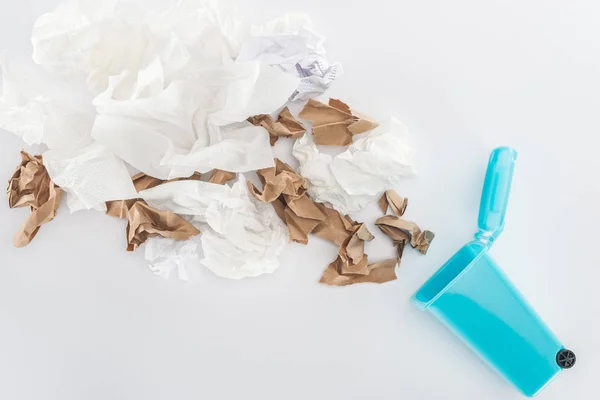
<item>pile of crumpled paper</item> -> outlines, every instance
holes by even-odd
[[[21,154],[21,162],[8,184],[9,207],[30,207],[32,213],[15,237],[15,246],[22,247],[31,242],[43,224],[50,222],[56,215],[64,193],[69,211],[95,210],[126,220],[127,251],[143,246],[151,271],[166,278],[175,269],[181,279],[188,279],[187,268],[202,264],[221,277],[236,279],[273,272],[279,267],[278,256],[291,241],[306,244],[310,233],[339,245],[338,257],[326,269],[320,282],[335,285],[393,280],[405,243],[425,253],[434,235],[401,218],[407,202],[392,190],[404,176],[413,174],[413,156],[405,126],[393,118],[379,124],[336,99],[323,102],[317,100],[343,71],[340,64],[327,62],[323,37],[316,33],[308,17],[292,13],[257,26],[246,20],[229,0],[182,0],[169,10],[151,11],[141,5],[118,0],[68,0],[54,11],[38,18],[32,30],[33,58],[37,69],[11,64],[6,52],[0,52],[2,91],[0,98],[0,127],[21,137],[28,144],[43,144],[47,150],[40,155]],[[348,217],[378,198],[384,215],[390,207],[396,214],[383,217],[376,224],[398,246],[398,258],[369,264],[363,243],[374,238],[365,225]],[[274,157],[272,147],[279,140],[294,140],[293,153],[299,164],[297,171]],[[322,152],[319,146],[346,146],[345,151],[334,157]],[[258,173],[262,189],[247,181],[244,173]],[[293,116],[288,106],[302,111]]]

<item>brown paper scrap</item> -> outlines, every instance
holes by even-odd
[[[306,193],[298,198],[291,199],[286,195],[283,196],[287,206],[285,210],[285,216],[284,220],[288,226],[291,241],[306,244],[308,243],[308,234],[312,232],[326,217],[316,205],[316,204]]]
[[[231,172],[217,169],[213,169],[212,172],[211,176],[208,181],[210,183],[218,184],[222,185],[236,178],[238,174]]]
[[[339,272],[338,256],[338,259],[329,265],[320,279],[320,283],[321,283],[333,286],[345,286],[360,283],[384,283],[397,279],[395,268],[397,263],[397,259],[391,259],[367,265],[367,275],[355,274],[343,274]]]
[[[39,231],[40,226],[51,221],[55,217],[64,192],[52,182],[46,169],[43,164],[41,155],[33,156],[21,150],[21,162],[9,181],[7,191],[10,209],[29,206],[32,212],[23,225],[13,238],[13,242],[16,247],[23,247],[30,243]]]
[[[275,144],[280,137],[296,139],[304,135],[305,129],[292,115],[286,106],[280,113],[276,122],[269,114],[261,114],[248,118],[249,122],[256,126],[262,126],[269,132],[271,147]]]
[[[106,203],[107,209],[106,214],[112,216],[128,220],[128,224],[126,229],[127,243],[128,241],[127,251],[133,251],[143,243],[150,237],[156,236],[160,236],[177,240],[186,240],[195,235],[201,232],[190,223],[184,219],[170,211],[159,211],[151,207],[143,200],[139,198],[137,199],[110,201]],[[140,173],[132,177],[135,188],[138,192],[155,187],[164,183],[169,182],[183,180],[201,180],[201,174],[196,172],[192,176],[185,178],[179,178],[167,181],[152,177],[143,173]]]
[[[356,264],[363,258],[364,254],[364,241],[372,241],[374,237],[363,223],[356,227],[354,234],[350,237],[346,246],[346,251],[347,255],[352,263]]]
[[[316,226],[312,233],[317,236],[323,239],[334,243],[340,247],[347,237],[353,233],[353,228],[356,223],[348,216],[342,216],[338,211],[326,206],[322,204],[316,203],[317,207],[326,215],[326,219]]]
[[[382,196],[378,203],[381,210],[385,215],[389,207],[391,207],[393,212],[399,217],[403,215],[406,210],[408,203],[408,199],[403,197],[399,196],[397,192],[393,190],[387,190]]]
[[[395,245],[403,245],[408,242],[414,248],[418,249],[422,254],[426,254],[432,241],[436,235],[432,232],[427,230],[423,231],[413,222],[406,221],[399,217],[389,215],[379,218],[376,223],[380,230],[392,239]],[[399,248],[399,255],[401,255],[401,251]]]
[[[278,159],[275,159],[275,167],[261,169],[257,171],[259,178],[263,184],[263,189],[262,194],[250,181],[248,184],[250,191],[259,201],[271,203],[284,194],[288,196],[288,200],[293,201],[293,199],[301,197],[306,192],[306,181],[299,175],[288,165]]]
[[[335,145],[342,146],[351,144],[353,140],[353,135],[360,134],[376,128],[378,124],[369,118],[352,112],[348,105],[337,99],[330,99],[328,105],[319,102],[313,99],[309,99],[308,103],[304,107],[298,117],[311,121],[313,126],[312,129],[315,144],[322,145]]]
[[[152,208],[143,201],[137,201],[128,211],[128,216],[129,222],[126,228],[128,244],[127,251],[133,251],[149,238],[155,236],[160,236],[177,240],[186,240],[200,233],[198,229],[184,219],[170,211],[159,211]]]
[[[327,216],[306,193],[306,181],[288,165],[276,158],[274,167],[258,170],[257,173],[263,185],[262,193],[252,182],[248,182],[249,190],[256,199],[263,202],[272,203],[277,213],[287,225],[291,241],[308,244],[308,236],[321,222],[326,220]]]
[[[371,264],[368,263],[368,255],[364,254],[364,242],[372,240],[374,237],[368,230],[364,224],[358,224],[353,227],[354,233],[346,239],[340,248],[336,260],[329,265],[324,272],[321,278],[320,283],[336,286],[343,286],[352,284],[365,282],[382,283],[396,279],[395,268],[398,260],[392,259],[377,263]]]

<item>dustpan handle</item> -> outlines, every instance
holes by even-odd
[[[475,235],[476,239],[487,244],[491,244],[503,230],[504,226],[506,212],[511,186],[514,168],[517,156],[517,152],[513,149],[509,147],[499,147],[492,151],[489,161],[482,193],[479,212],[478,222],[479,232]]]

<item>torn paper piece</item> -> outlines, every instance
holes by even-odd
[[[400,196],[398,194],[395,190],[387,190],[380,199],[378,204],[380,209],[382,213],[387,214],[387,210],[391,207],[393,212],[398,216],[402,216],[407,208],[408,203],[408,199]]]
[[[222,185],[235,179],[236,179],[237,175],[237,174],[232,172],[220,170],[218,169],[214,169],[208,181],[210,183],[212,183]]]
[[[22,160],[20,164],[9,181],[7,192],[8,194],[9,207],[14,208],[30,206],[32,212],[15,236],[13,242],[16,247],[23,247],[30,243],[36,235],[41,225],[49,222],[55,217],[63,195],[63,191],[52,182],[42,162],[42,156],[32,156],[22,150],[21,155]]]
[[[276,122],[269,114],[263,114],[251,117],[247,120],[255,126],[261,126],[269,132],[271,147],[275,144],[280,137],[296,139],[302,136],[306,130],[291,114],[286,106],[280,113]]]
[[[329,64],[326,59],[318,55],[310,55],[301,61],[297,66],[298,75],[303,78],[297,89],[292,96],[290,100],[304,100],[322,95],[331,85],[335,80],[343,74],[343,69],[340,63]]]
[[[68,202],[71,213],[80,209],[73,204],[80,204],[81,208],[90,209],[105,205],[106,201],[132,199],[138,197],[130,176],[123,162],[115,156],[103,146],[91,140],[80,147],[50,150],[46,151],[43,155],[44,164],[50,176],[54,182],[69,194],[69,201],[72,197],[78,200],[78,203]]]
[[[169,179],[188,176],[195,171],[202,173],[217,169],[234,172],[245,172],[272,166],[272,155],[268,134],[263,128],[253,126],[245,120],[252,115],[270,113],[284,104],[295,86],[297,79],[257,62],[231,64],[217,69],[201,70],[195,78],[184,81],[176,81],[161,91],[145,97],[137,95],[122,99],[117,95],[125,77],[112,77],[107,91],[98,96],[94,102],[99,111],[91,135],[132,166],[149,175],[162,179]]]
[[[328,266],[320,280],[321,283],[333,286],[345,286],[360,283],[383,283],[395,280],[397,278],[395,270],[397,264],[397,260],[391,259],[367,265],[366,269],[368,273],[364,274],[345,274],[339,271],[341,268],[339,258]]]
[[[350,217],[341,215],[338,211],[317,203],[317,207],[326,215],[326,219],[316,226],[311,233],[323,239],[332,242],[340,247],[347,237],[351,235],[356,224]]]
[[[189,268],[200,266],[199,261],[199,241],[198,237],[194,237],[188,240],[177,240],[159,237],[154,237],[147,240],[145,246],[145,258],[149,263],[150,270],[155,274],[166,279],[168,279],[172,271],[175,269],[180,280],[189,281]]]
[[[284,207],[282,213],[279,209],[278,214],[283,214],[283,219],[288,226],[290,238],[292,241],[304,244],[308,244],[308,234],[314,230],[320,223],[326,219],[326,216],[313,201],[307,196],[305,182],[290,166],[275,158],[275,168],[261,169],[257,172],[260,179],[263,184],[263,190],[262,194],[252,183],[249,183],[249,190],[256,199],[263,202],[272,203],[279,200]],[[281,205],[278,203],[277,208]]]
[[[376,223],[380,230],[392,239],[395,245],[400,245],[403,247],[406,242],[409,242],[412,247],[418,249],[422,254],[426,254],[432,241],[436,235],[432,232],[427,230],[423,231],[413,222],[406,221],[399,217],[389,215],[379,218]],[[401,250],[399,250],[399,255],[401,255]]]
[[[345,250],[348,257],[353,264],[358,264],[361,260],[364,255],[364,242],[373,240],[374,236],[370,232],[364,224],[359,224],[355,229],[355,231],[350,238],[347,243]]]
[[[364,254],[364,242],[373,240],[373,236],[368,230],[364,224],[356,224],[353,228],[353,233],[341,244],[336,260],[329,265],[321,277],[320,283],[337,286],[343,286],[358,283],[367,282],[382,283],[396,279],[395,269],[397,262],[396,260],[387,260],[379,263],[371,264],[368,263],[368,255]]]
[[[413,152],[408,142],[408,133],[403,125],[398,121],[391,119],[348,147],[346,151],[334,157],[321,153],[313,141],[311,135],[306,134],[294,143],[293,154],[299,162],[298,172],[307,180],[309,194],[317,202],[329,204],[343,214],[350,214],[359,211],[385,191],[398,185],[404,177],[414,175],[413,160]]]
[[[56,148],[78,142],[89,133],[94,120],[93,109],[75,106],[73,100],[66,101],[59,96],[49,87],[48,83],[38,77],[37,72],[26,64],[12,65],[6,53],[0,52],[0,80],[2,84],[0,92],[0,128],[12,132],[23,139],[28,145],[44,143],[50,148]]]
[[[290,196],[290,200],[301,196],[305,190],[305,180],[300,176],[288,165],[278,159],[275,159],[275,167],[258,170],[257,174],[263,185],[263,189],[262,194],[250,181],[248,184],[251,192],[255,198],[261,201],[270,203],[284,194]]]
[[[287,206],[285,214],[285,221],[289,228],[290,238],[292,241],[304,244],[308,244],[308,234],[312,232],[318,225],[326,219],[326,215],[318,208],[315,202],[305,193],[298,198],[291,198],[287,195],[284,195],[284,200]]]
[[[292,210],[288,204],[284,212],[284,218],[285,222],[288,227],[291,241],[307,245],[308,241],[308,234],[312,232],[326,217],[322,213],[315,205],[315,204],[306,194],[295,201],[295,211]]]
[[[366,117],[361,117],[354,114],[346,104],[339,100],[330,98],[328,106],[313,99],[309,99],[308,103],[304,107],[298,117],[312,122],[312,130],[314,137],[314,142],[319,145],[323,145],[344,146],[352,143],[354,135],[363,133],[372,130],[378,126],[378,124]]]
[[[201,232],[186,220],[175,214],[169,211],[158,211],[152,208],[142,201],[137,201],[129,210],[127,230],[127,238],[128,242],[127,251],[133,251],[149,238],[155,236],[159,236],[179,240],[186,240],[193,236],[197,235]]]
[[[237,59],[241,61],[259,60],[303,79],[292,96],[290,100],[303,100],[320,95],[328,88],[335,79],[343,73],[341,64],[335,63],[330,65],[326,58],[325,50],[323,46],[324,38],[316,33],[308,16],[301,14],[287,14],[261,25],[251,27],[251,36],[244,41]]]

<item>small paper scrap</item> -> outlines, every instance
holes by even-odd
[[[318,208],[326,215],[326,219],[316,226],[312,233],[313,234],[323,239],[331,242],[339,246],[341,246],[347,237],[352,234],[354,227],[357,223],[348,216],[344,216],[337,211],[322,204],[316,203]]]
[[[152,208],[143,201],[136,201],[128,211],[128,218],[129,222],[126,229],[128,242],[127,251],[133,251],[149,238],[155,236],[159,236],[179,240],[186,240],[191,237],[199,234],[200,230],[181,217],[169,211],[158,211]]]
[[[275,19],[262,25],[252,26],[251,31],[251,37],[244,41],[237,60],[241,61],[254,60],[259,60],[302,79],[290,100],[303,100],[323,94],[329,87],[343,72],[341,64],[337,63],[330,64],[326,59],[326,53],[323,44],[325,38],[316,33],[308,15],[292,13]]]
[[[275,158],[275,168],[260,169],[257,173],[264,187],[262,193],[249,181],[249,189],[256,199],[266,203],[281,202],[273,207],[279,208],[279,213],[283,207],[283,218],[288,227],[291,241],[308,244],[308,236],[321,222],[325,221],[327,217],[316,204],[306,193],[305,181],[289,165]]]
[[[222,185],[226,183],[235,179],[236,179],[237,175],[237,174],[232,172],[216,169],[214,169],[211,174],[211,176],[207,182]]]
[[[368,255],[364,254],[364,242],[373,240],[373,236],[368,230],[364,224],[357,224],[353,229],[353,233],[344,241],[339,250],[337,259],[329,265],[321,277],[320,283],[335,286],[345,286],[360,283],[370,282],[375,283],[383,283],[397,279],[395,270],[398,260],[392,259],[372,264],[368,263]]]
[[[269,114],[263,114],[251,117],[247,120],[255,126],[263,126],[269,133],[271,146],[274,146],[277,141],[280,137],[296,139],[302,136],[306,130],[292,115],[286,106],[280,113],[276,122]]]
[[[15,171],[9,182],[7,190],[8,195],[9,207],[14,208],[30,206],[32,212],[15,236],[13,242],[16,247],[23,247],[29,244],[38,233],[40,226],[51,221],[55,217],[63,195],[63,191],[51,181],[50,177],[42,161],[42,156],[39,155],[33,156],[21,150],[21,155],[22,161]]]
[[[157,210],[148,205],[145,201],[137,196],[137,198],[129,200],[110,201],[106,203],[106,214],[112,216],[128,220],[128,224],[126,230],[128,244],[127,251],[133,251],[148,239],[154,237],[160,237],[178,240],[186,240],[193,236],[197,235],[201,232],[186,220],[168,210],[162,211]],[[131,178],[135,188],[138,192],[156,187],[166,182],[166,181],[149,176],[143,173],[139,173]],[[200,179],[200,174],[195,174],[185,179],[190,180],[196,180]]]
[[[436,235],[432,232],[427,230],[423,231],[413,222],[406,221],[400,217],[387,215],[376,220],[376,224],[380,230],[392,239],[395,245],[399,245],[403,247],[405,243],[409,243],[414,248],[418,250],[423,254],[426,254],[432,241]],[[401,255],[400,250],[398,255]]]
[[[352,112],[348,105],[341,101],[336,99],[329,99],[329,106],[310,98],[308,102],[300,113],[299,117],[312,122],[312,132],[314,136],[314,142],[318,145],[344,146],[352,143],[354,135],[361,134],[376,128],[378,124],[367,117],[356,115]]]
[[[381,211],[386,215],[388,208],[392,208],[393,212],[398,216],[402,216],[406,210],[408,203],[408,199],[400,196],[393,190],[387,190],[382,196],[378,204]]]

